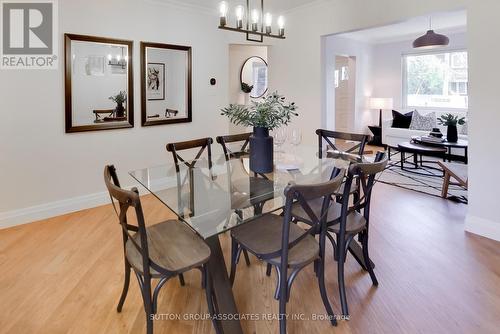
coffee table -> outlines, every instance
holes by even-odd
[[[432,176],[441,177],[444,175],[437,175],[434,173],[428,171],[428,169],[438,170],[441,171],[440,168],[428,165],[429,164],[437,164],[437,160],[432,161],[423,159],[424,156],[429,157],[435,157],[443,159],[445,162],[448,149],[444,147],[426,145],[410,142],[404,142],[395,147],[389,147],[389,156],[391,156],[391,148],[396,150],[401,154],[400,165],[401,169],[410,172],[427,176]],[[413,165],[413,168],[409,168],[405,167],[405,163],[409,163]],[[413,158],[413,161],[407,161],[412,158]]]
[[[468,140],[460,139],[456,142],[450,142],[446,141],[439,143],[433,143],[422,141],[420,136],[414,136],[411,138],[411,142],[427,146],[434,147],[444,147],[447,151],[445,155],[445,159],[450,162],[455,161],[461,161],[468,165]],[[452,149],[464,149],[464,156],[460,155],[452,154]]]

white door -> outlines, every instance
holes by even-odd
[[[335,67],[335,130],[343,132],[352,132],[354,128],[355,100],[355,77],[356,61],[355,57],[336,56]]]

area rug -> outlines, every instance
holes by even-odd
[[[405,170],[402,170],[400,166],[400,158],[399,154],[396,154],[391,157],[391,160],[385,171],[380,174],[377,181],[383,183],[427,194],[434,196],[441,197],[441,193],[443,184],[443,174],[440,170],[429,168],[414,170],[420,173],[418,174],[412,171],[413,164],[407,163],[404,164]],[[450,184],[448,192],[448,199],[459,202],[467,203],[467,190],[455,185]],[[425,165],[433,167],[438,167],[437,160],[430,158],[425,158],[431,162],[425,163]],[[450,182],[454,182],[453,177]]]

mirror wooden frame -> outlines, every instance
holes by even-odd
[[[140,44],[141,56],[141,111],[142,126],[151,126],[168,124],[185,123],[192,122],[192,47],[188,46],[146,42],[141,42]],[[147,48],[154,48],[174,50],[185,51],[187,52],[187,117],[184,118],[161,120],[156,121],[147,119],[147,95],[146,88],[147,90],[146,75],[146,60],[147,62],[146,52]]]
[[[269,66],[266,60],[259,56],[252,56],[246,59],[241,67],[240,72],[240,83],[242,86],[243,82],[243,71],[246,65],[251,59],[256,58],[262,60],[263,62],[266,66],[268,68]],[[249,92],[249,96],[254,99],[263,98],[261,97],[265,96],[269,89],[269,87],[266,87],[265,91],[259,96],[251,96]]]
[[[65,123],[66,133],[84,132],[115,129],[134,128],[134,108],[133,65],[133,41],[108,38],[84,35],[70,34],[64,34],[65,44]],[[128,49],[128,63],[127,70],[128,74],[127,97],[127,110],[128,120],[120,123],[106,123],[83,125],[77,126],[73,125],[72,104],[72,52],[71,41],[79,41],[109,44],[127,45]]]

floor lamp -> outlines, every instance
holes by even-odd
[[[383,146],[382,139],[382,114],[383,110],[391,110],[393,107],[393,98],[369,98],[369,108],[373,110],[379,110],[379,122],[378,126],[369,126],[370,131],[373,133],[373,137],[369,144],[379,146]]]
[[[393,99],[391,98],[370,98],[369,105],[370,105],[370,109],[375,110],[379,110],[379,122],[378,126],[382,128],[382,111],[385,110],[391,110],[393,107]]]

